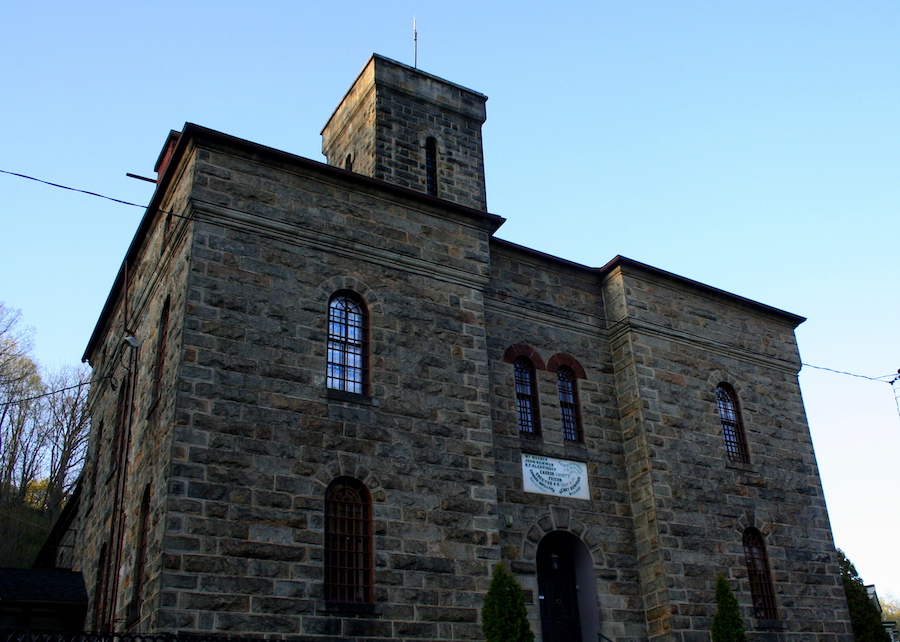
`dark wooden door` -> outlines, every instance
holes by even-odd
[[[581,635],[576,578],[573,555],[574,547],[571,542],[566,541],[565,533],[550,533],[542,541],[539,547],[537,561],[538,580],[543,642],[581,642]]]

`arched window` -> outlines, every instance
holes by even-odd
[[[333,295],[329,303],[328,343],[327,348],[327,388],[357,394],[366,394],[367,380],[367,312],[361,299],[354,292],[342,291]]]
[[[140,620],[140,613],[143,594],[147,552],[147,538],[149,529],[151,484],[145,486],[140,507],[137,536],[137,543],[134,551],[135,555],[132,584],[133,588],[132,598],[129,604],[126,626],[130,627]]]
[[[349,171],[353,171],[353,163],[352,154],[348,154],[346,157],[345,162],[345,169]]]
[[[579,443],[583,442],[583,433],[581,425],[575,373],[569,366],[561,366],[557,371],[558,386],[560,407],[564,440]]]
[[[108,598],[107,591],[107,587],[110,573],[108,555],[108,544],[105,543],[101,546],[94,589],[94,630],[98,631],[107,632],[111,631],[111,626],[109,622],[107,603]]]
[[[332,482],[326,491],[325,508],[325,600],[340,603],[371,604],[373,599],[372,503],[370,494],[362,483],[350,477],[341,477]]]
[[[540,424],[538,408],[538,400],[536,386],[535,370],[531,360],[524,356],[519,356],[514,361],[515,384],[519,431],[522,436],[534,438],[540,438]]]
[[[745,464],[750,462],[746,437],[735,392],[733,388],[726,383],[720,383],[716,389],[716,395],[718,407],[728,460]]]
[[[164,303],[160,318],[157,334],[156,353],[154,365],[152,387],[152,399],[151,404],[154,405],[158,402],[162,387],[162,383],[165,366],[165,362],[168,345],[168,332],[170,309],[170,298],[167,296]]]
[[[743,543],[755,617],[759,619],[772,620],[777,620],[777,610],[775,604],[775,597],[763,535],[756,528],[749,528],[744,531],[743,538]]]
[[[426,176],[426,193],[433,196],[437,196],[438,192],[437,152],[437,140],[433,137],[428,137],[425,144]]]

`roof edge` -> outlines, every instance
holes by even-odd
[[[230,135],[192,123],[185,123],[170,158],[157,180],[156,188],[129,246],[88,342],[82,357],[83,362],[89,361],[113,313],[121,292],[126,285],[129,269],[134,263],[162,202],[174,177],[180,162],[186,151],[195,141],[202,138],[217,141],[223,144],[280,160],[342,180],[349,180],[426,204],[455,212],[483,222],[491,235],[506,221],[504,217],[452,202],[327,164]],[[167,138],[163,151],[173,138],[174,129]]]
[[[730,299],[743,305],[772,316],[783,319],[795,328],[805,321],[805,317],[720,289],[649,265],[623,256],[617,255],[601,268],[597,268],[598,273],[604,277],[608,275],[617,268],[629,268],[682,284],[718,297]]]

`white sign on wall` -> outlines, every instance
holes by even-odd
[[[522,454],[522,467],[524,491],[529,492],[557,496],[590,499],[586,464],[582,462],[563,460],[536,455]]]

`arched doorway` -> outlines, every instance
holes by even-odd
[[[587,548],[579,538],[566,531],[553,531],[544,536],[538,547],[536,563],[537,567],[542,636],[542,642],[591,642],[596,639],[599,628],[596,586],[593,560]]]

